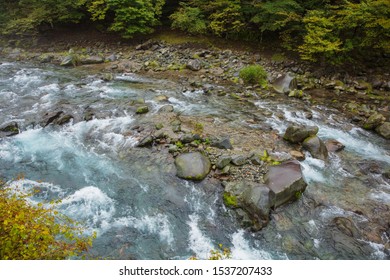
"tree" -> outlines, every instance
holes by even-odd
[[[51,203],[49,208],[41,204],[33,205],[27,201],[33,195],[14,191],[6,187],[0,181],[0,259],[40,260],[49,259],[66,259],[72,257],[79,256],[88,250],[92,243],[94,236],[84,236],[83,227],[68,217],[57,212],[54,207],[55,203]]]

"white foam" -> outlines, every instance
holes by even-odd
[[[189,216],[190,220],[186,223],[188,224],[190,228],[189,235],[189,247],[195,254],[197,258],[202,259],[208,259],[210,255],[210,251],[214,249],[212,240],[211,240],[206,236],[203,233],[198,226],[199,216],[195,214],[193,214]]]
[[[370,194],[370,198],[374,199],[374,200],[382,202],[390,205],[390,194],[385,192],[379,191],[375,191]]]
[[[245,239],[244,234],[244,230],[239,230],[239,231],[233,234],[232,237],[232,242],[233,246],[231,250],[232,255],[232,259],[245,260],[268,260],[272,259],[272,255],[267,252],[263,250],[256,249],[250,246],[247,240]]]

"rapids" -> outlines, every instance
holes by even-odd
[[[258,99],[253,106],[238,106],[231,98],[220,96],[207,96],[201,91],[188,91],[172,81],[152,79],[130,74],[117,75],[113,81],[105,81],[91,70],[80,68],[69,69],[31,64],[2,62],[0,66],[0,125],[12,121],[19,122],[20,134],[0,140],[0,176],[10,187],[25,190],[37,187],[42,191],[33,198],[33,203],[60,198],[59,210],[86,225],[87,233],[98,232],[91,252],[93,256],[111,259],[186,259],[195,255],[199,258],[207,258],[212,250],[220,244],[230,248],[234,259],[389,259],[389,231],[390,186],[389,181],[382,173],[390,168],[390,147],[389,142],[372,133],[354,126],[337,111],[319,106],[311,108],[314,117],[309,120],[304,115],[301,101],[289,99],[282,101]],[[323,140],[335,139],[347,146],[344,151],[331,155],[329,165],[308,155],[302,165],[308,188],[297,202],[281,207],[272,213],[270,225],[256,234],[242,229],[231,210],[225,207],[221,198],[222,188],[215,179],[198,183],[188,182],[175,177],[175,168],[167,161],[163,152],[159,153],[151,149],[134,148],[139,140],[128,133],[131,127],[137,125],[138,117],[128,109],[129,100],[143,98],[151,109],[149,114],[155,114],[161,106],[153,97],[163,94],[167,96],[170,104],[183,115],[199,116],[203,115],[226,119],[236,125],[244,126],[247,115],[266,117],[264,122],[281,135],[290,123],[320,126],[319,135]],[[60,126],[41,127],[40,122],[45,113],[60,109],[75,116],[73,122]],[[86,122],[81,116],[88,107],[97,112],[93,120]],[[350,221],[347,230],[356,229],[351,235],[342,231]],[[24,179],[15,179],[22,173]]]

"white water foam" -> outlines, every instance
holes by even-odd
[[[195,254],[197,258],[202,259],[208,259],[210,255],[210,251],[214,249],[213,243],[212,240],[205,236],[198,226],[199,216],[195,214],[193,214],[189,216],[190,220],[186,223],[188,224],[190,228],[189,235],[189,247]]]
[[[272,259],[272,258],[271,254],[263,250],[256,249],[250,246],[248,242],[245,238],[244,235],[245,231],[243,230],[239,230],[239,231],[233,234],[232,237],[232,242],[233,246],[231,250],[232,255],[232,259],[243,260],[268,260]]]

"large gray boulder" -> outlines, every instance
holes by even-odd
[[[304,126],[290,125],[286,130],[283,139],[292,143],[300,143],[310,136],[314,136],[318,133],[319,129],[317,126]]]
[[[270,198],[270,190],[267,186],[247,181],[241,181],[237,182],[229,182],[225,184],[224,201],[225,205],[236,210],[241,209],[246,213],[239,211],[237,212],[241,219],[244,226],[249,226],[255,230],[259,230],[268,224],[269,220],[269,215],[271,207]]]
[[[380,125],[377,127],[376,128],[376,132],[383,137],[387,139],[390,139],[390,122],[384,122],[384,123]]]
[[[272,206],[276,208],[290,201],[293,201],[299,198],[306,188],[307,184],[304,179],[303,176],[300,163],[295,160],[291,161],[285,162],[280,165],[270,167],[268,172],[265,177],[266,184],[270,190],[270,201]]]
[[[286,74],[285,74],[276,79],[272,84],[272,86],[276,92],[281,93],[288,93],[292,90],[297,88],[297,83],[296,79],[292,74],[288,73]]]
[[[326,146],[322,140],[319,137],[315,136],[311,136],[307,138],[306,138],[303,143],[302,145],[306,150],[310,152],[311,155],[315,158],[319,159],[324,160],[324,161],[328,159],[328,151]]]
[[[1,126],[0,127],[0,138],[13,136],[14,135],[19,134],[19,128],[17,123],[15,122],[9,122],[11,123],[7,123]]]
[[[365,129],[370,130],[374,129],[384,123],[386,119],[383,115],[378,113],[375,113],[371,115],[364,124],[363,127]]]
[[[180,155],[175,159],[175,163],[177,171],[177,176],[181,178],[191,180],[195,180],[199,181],[204,179],[210,171],[211,165],[210,160],[204,155],[198,152],[194,152],[192,153],[185,153]]]

